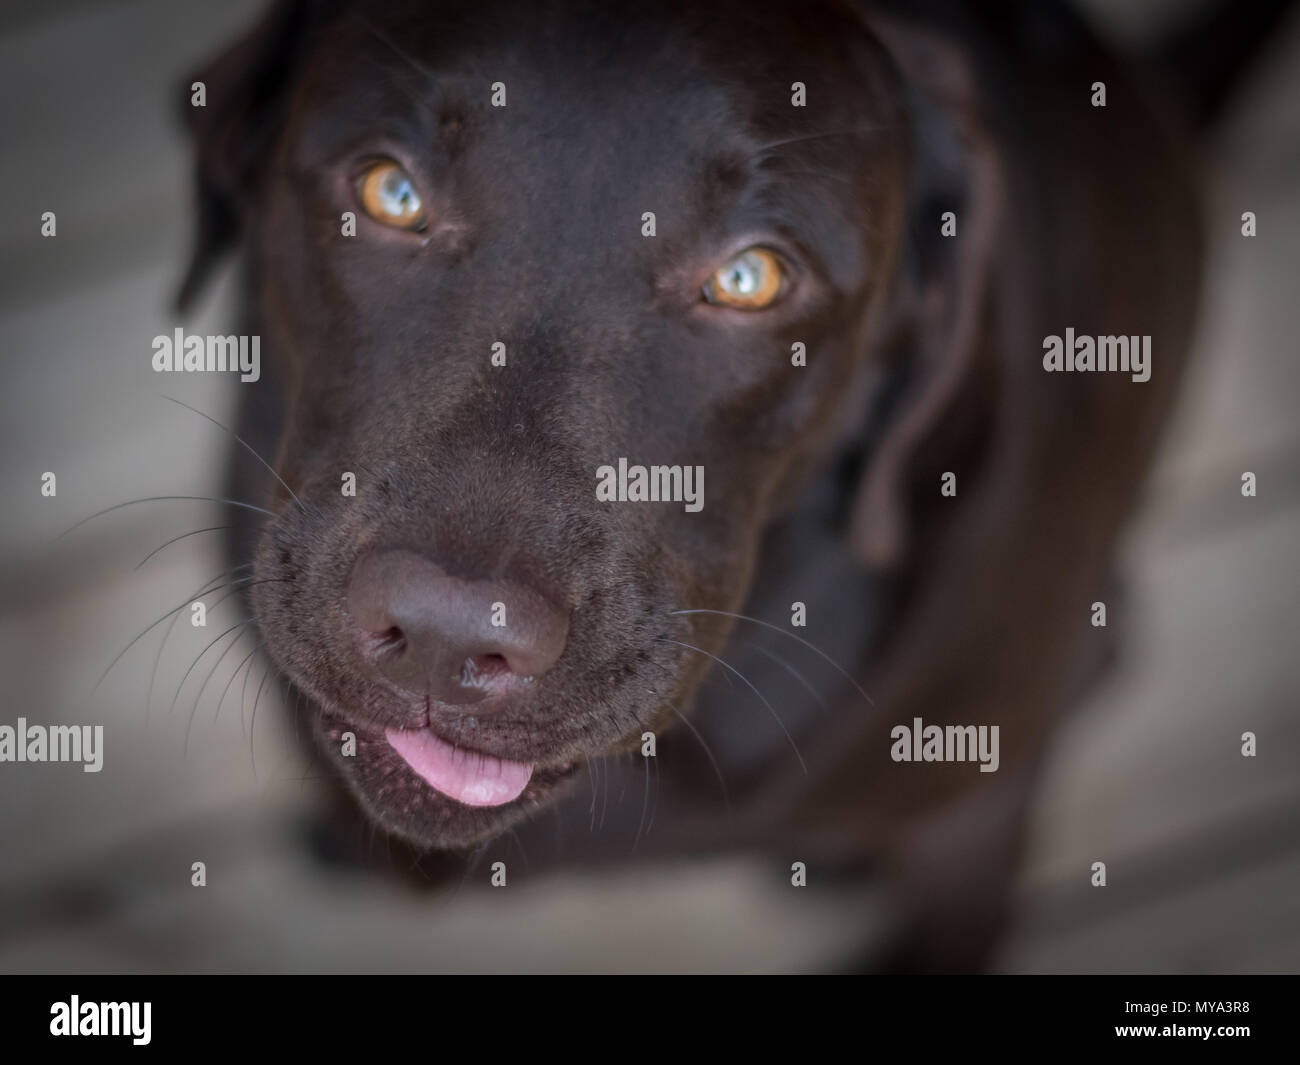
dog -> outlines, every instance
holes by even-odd
[[[1188,139],[1147,82],[1060,5],[731,0],[610,7],[595,2],[445,4],[286,0],[200,74],[208,102],[186,111],[197,145],[198,239],[181,298],[188,305],[221,255],[242,248],[250,332],[262,337],[263,379],[241,388],[238,434],[267,464],[236,450],[232,498],[263,501],[274,516],[236,527],[231,559],[253,562],[249,596],[268,655],[296,695],[320,756],[372,828],[432,865],[513,831],[539,866],[548,850],[548,811],[572,826],[555,861],[596,861],[635,846],[640,858],[753,851],[783,869],[884,872],[911,905],[894,969],[979,969],[1004,925],[1033,782],[1055,724],[1114,653],[1114,625],[1096,626],[1094,604],[1115,602],[1114,553],[1181,379],[1197,303],[1202,236]],[[1044,347],[1066,332],[1147,340],[1149,379],[1079,361],[1079,372],[1050,372]],[[898,734],[995,728],[997,765],[929,759]],[[655,796],[652,832],[645,802],[624,805],[594,831],[597,773],[607,789]],[[674,477],[699,469],[701,506],[683,507]],[[658,500],[628,479],[638,466],[664,490]],[[602,471],[618,470],[619,490],[601,494]]]

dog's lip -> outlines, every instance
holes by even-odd
[[[440,737],[430,728],[401,729],[387,728],[384,733],[388,744],[425,783],[444,796],[470,807],[497,807],[518,799],[530,782],[536,764],[514,761],[454,744]]]
[[[493,806],[504,803],[464,803],[444,791],[422,774],[389,739],[389,733],[415,733],[428,732],[443,744],[458,749],[464,755],[518,765],[527,765],[532,771],[530,779],[520,794],[537,792],[539,788],[546,790],[579,769],[585,756],[573,756],[558,760],[543,760],[528,762],[498,754],[494,754],[451,741],[440,735],[430,727],[430,719],[426,716],[421,723],[399,728],[385,727],[381,730],[372,725],[367,726],[351,720],[350,716],[334,710],[324,710],[320,722],[331,732],[343,728],[368,737],[372,741],[378,741],[382,737],[392,754],[401,758],[408,768],[439,794],[465,805]]]

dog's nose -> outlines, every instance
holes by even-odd
[[[505,694],[543,674],[558,660],[567,639],[568,615],[531,588],[511,581],[470,580],[451,576],[433,561],[409,550],[387,550],[364,555],[353,568],[347,593],[348,610],[368,659],[379,672],[401,688],[451,704],[472,704],[490,695]]]

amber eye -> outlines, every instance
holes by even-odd
[[[776,254],[762,247],[751,247],[738,254],[713,273],[704,287],[703,294],[708,303],[746,310],[760,310],[771,306],[781,293],[783,274],[780,260]]]
[[[391,160],[382,160],[371,165],[361,177],[358,188],[360,200],[366,213],[379,222],[394,227],[411,230],[423,229],[426,224],[423,205],[410,176],[400,165]]]

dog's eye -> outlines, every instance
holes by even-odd
[[[714,272],[704,287],[703,296],[709,303],[747,310],[760,310],[771,306],[781,293],[784,274],[779,259],[775,253],[760,247],[752,247],[743,251]]]
[[[359,196],[365,212],[381,223],[403,229],[414,230],[423,228],[426,222],[422,203],[410,175],[398,164],[390,159],[374,163],[366,170],[359,181]]]

